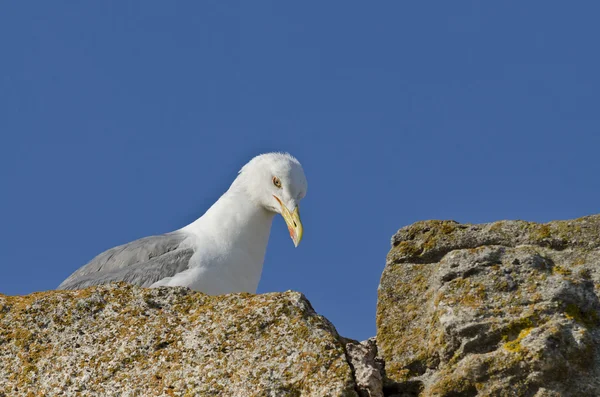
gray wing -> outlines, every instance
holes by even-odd
[[[123,281],[144,287],[148,287],[157,281],[166,277],[171,277],[178,273],[187,269],[190,259],[193,254],[193,248],[181,245],[187,236],[179,231],[168,234],[146,237],[108,250],[98,255],[87,264],[77,270],[59,285],[57,289],[80,289],[85,287],[119,281]]]

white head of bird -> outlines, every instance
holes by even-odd
[[[299,212],[299,202],[305,197],[307,190],[307,181],[302,167],[299,161],[288,153],[267,153],[255,157],[242,168],[234,185],[239,184],[247,187],[246,192],[251,200],[269,212],[281,214],[285,221],[294,244],[297,248],[303,236],[303,229]]]

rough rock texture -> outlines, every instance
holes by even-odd
[[[539,225],[518,220],[471,226],[450,221],[425,221],[403,228],[394,236],[381,282],[377,312],[377,338],[359,342],[341,337],[326,319],[316,314],[302,294],[292,292],[259,295],[237,294],[212,297],[183,288],[144,289],[121,283],[75,291],[53,291],[18,297],[0,296],[0,396],[306,396],[403,397],[426,396],[455,397],[488,396],[600,396],[600,215]]]
[[[377,347],[375,338],[371,338],[362,342],[349,339],[345,339],[345,345],[349,362],[352,367],[355,378],[358,393],[360,397],[384,397],[383,390],[382,376],[384,364],[378,357]]]
[[[0,396],[275,396],[357,396],[355,385],[342,340],[328,321],[315,313],[306,299],[299,293],[291,292],[260,295],[238,294],[212,297],[183,288],[144,289],[121,283],[75,291],[52,291],[18,297],[0,296]]]
[[[600,285],[600,215],[571,220],[540,224],[518,221],[507,221],[478,225],[459,224],[452,221],[424,221],[401,229],[394,237],[380,286],[377,314],[377,341],[380,355],[385,359],[386,395],[409,396],[600,396],[600,304],[598,296]]]

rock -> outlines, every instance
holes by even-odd
[[[365,341],[361,342],[349,339],[345,339],[345,346],[348,358],[353,370],[357,386],[357,390],[360,397],[384,397],[382,380],[383,364],[378,358],[376,341],[374,337]]]
[[[340,337],[331,323],[316,313],[301,293],[290,292],[259,295],[235,294],[213,297],[178,287],[146,289],[120,283],[73,291],[52,291],[17,297],[0,295],[0,397],[17,396],[320,396],[386,397],[451,396],[600,396],[600,215],[573,220],[538,224],[520,221],[507,221],[478,225],[461,224],[451,221],[425,221],[403,228],[394,236],[379,289],[376,338],[361,342]]]
[[[0,396],[236,396],[357,396],[351,367],[347,361],[343,341],[329,322],[315,313],[303,295],[293,292],[258,295],[236,294],[212,297],[183,288],[144,289],[121,283],[75,291],[53,291],[13,297],[0,295]]]
[[[574,220],[539,224],[520,221],[507,221],[478,225],[461,224],[450,221],[423,221],[401,229],[394,237],[380,285],[377,312],[377,341],[380,355],[385,361],[385,395],[412,396],[596,396],[600,396],[600,303],[598,295],[600,287],[600,216],[590,216]]]

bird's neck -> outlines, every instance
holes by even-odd
[[[252,273],[258,273],[258,278],[262,269],[274,213],[267,210],[252,200],[244,188],[239,184],[234,183],[226,193],[222,195],[218,201],[213,204],[205,214],[194,222],[182,229],[199,237],[202,242],[213,242],[219,246],[220,252],[232,252],[243,253],[245,259],[240,266],[249,267],[245,271]]]

